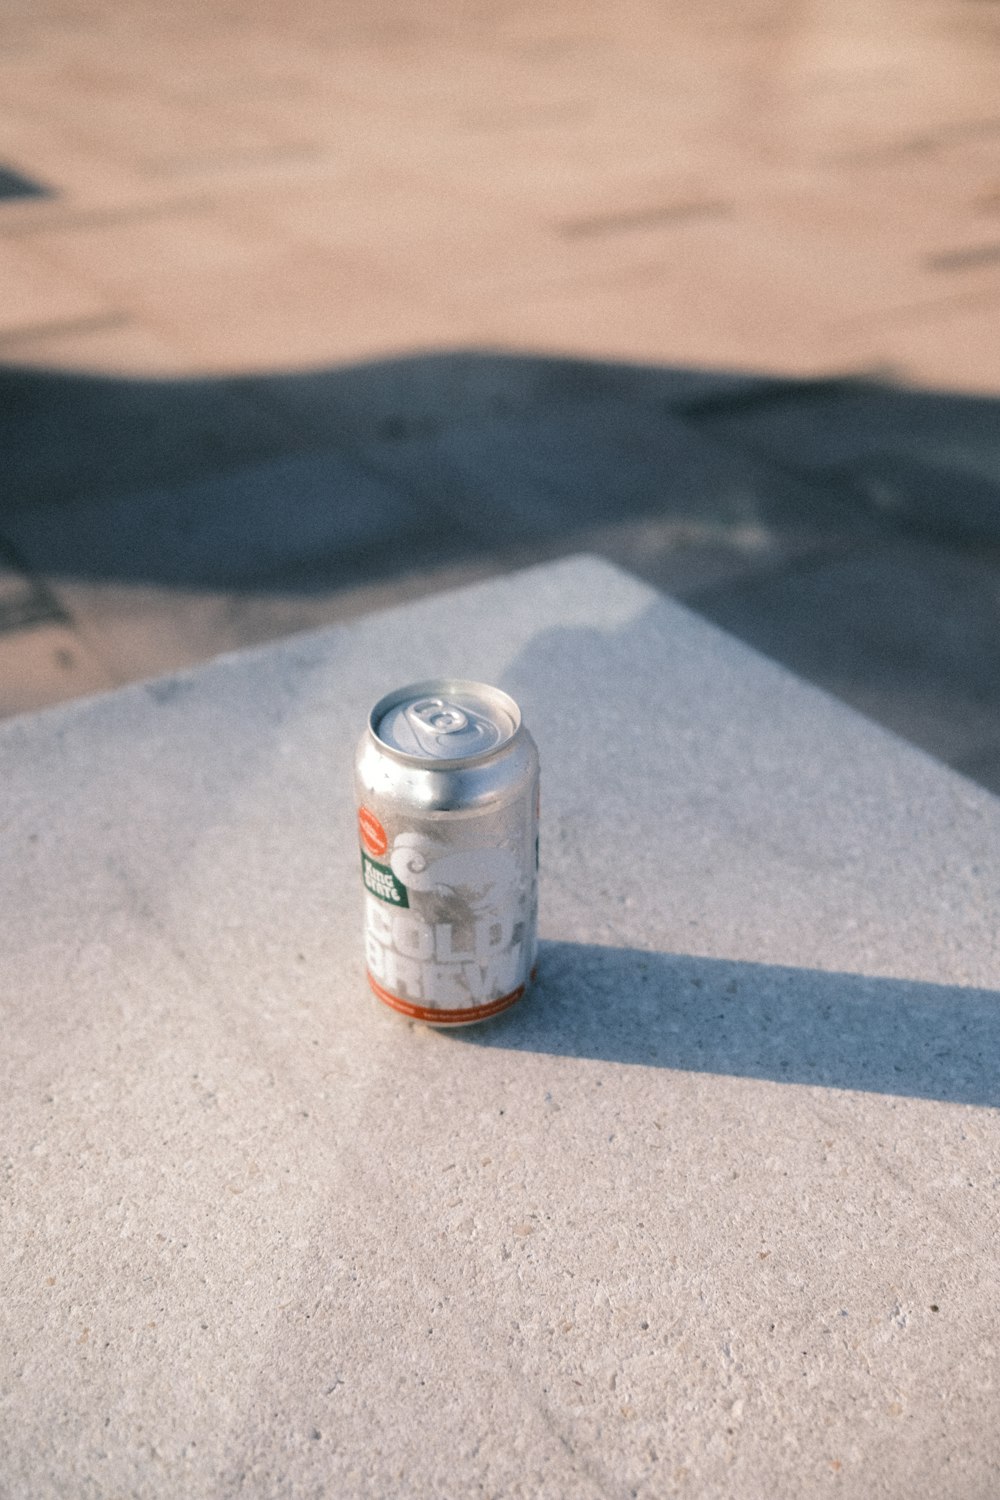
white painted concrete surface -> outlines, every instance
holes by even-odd
[[[0,1496],[332,1496],[719,1497],[992,1497],[1000,1488],[998,1421],[1000,1125],[1000,802],[604,563],[574,559],[7,724],[0,731],[2,945]],[[497,680],[518,698],[543,754],[543,952],[539,985],[519,1009],[479,1030],[441,1035],[380,1009],[365,991],[358,938],[360,889],[350,777],[351,748],[371,699],[393,684],[443,671]]]

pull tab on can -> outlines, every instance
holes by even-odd
[[[417,720],[421,726],[426,726],[440,734],[454,733],[465,729],[469,722],[468,715],[457,706],[439,698],[430,698],[410,705],[406,711],[411,720]]]
[[[436,758],[456,758],[479,753],[491,749],[500,737],[497,729],[486,719],[444,698],[427,698],[408,705],[405,710],[405,716],[417,742],[423,752]]]
[[[379,739],[394,749],[421,760],[462,760],[487,754],[511,739],[517,728],[517,709],[499,692],[488,692],[479,685],[456,684],[453,690],[417,693],[390,703],[376,714],[372,727]]]

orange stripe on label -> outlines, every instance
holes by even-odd
[[[525,988],[523,984],[505,996],[486,1004],[473,1007],[453,1009],[437,1009],[418,1006],[384,989],[369,972],[367,976],[369,984],[377,997],[388,1006],[409,1017],[437,1024],[461,1024],[488,1018],[510,1007],[523,995]]]

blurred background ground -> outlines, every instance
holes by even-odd
[[[617,560],[991,788],[1000,787],[1000,7],[989,0],[753,0],[702,7],[637,0],[371,4],[9,0],[0,23],[0,282],[0,713],[12,714],[581,547]]]

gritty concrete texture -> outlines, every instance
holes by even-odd
[[[989,1500],[1000,1487],[996,1368],[1000,1336],[999,1204],[1000,808],[994,798],[605,563],[581,559],[506,578],[8,724],[1,731],[4,1048],[0,1050],[4,1293],[0,1309],[0,1494],[13,1497],[325,1496],[794,1497],[821,1491],[868,1500]],[[542,752],[542,945],[538,986],[519,1008],[482,1029],[440,1035],[379,1008],[365,991],[358,934],[360,891],[350,776],[351,747],[370,701],[389,685],[437,671],[497,680],[519,698]]]

